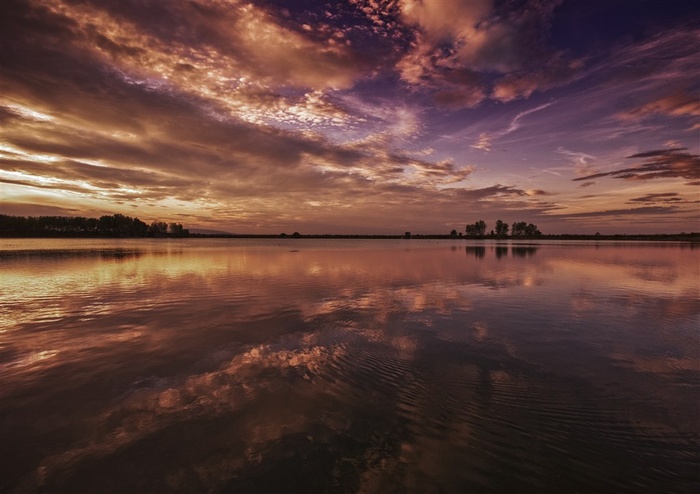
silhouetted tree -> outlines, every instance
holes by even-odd
[[[189,230],[183,228],[182,224],[173,222],[169,224],[169,232],[172,236],[177,237],[181,237],[188,236],[189,234]]]
[[[118,237],[126,237],[145,236],[145,224],[141,220],[120,214],[106,215],[100,217],[96,224],[96,233],[100,235]]]
[[[108,215],[104,215],[99,218],[97,226],[97,232],[101,235],[118,236],[118,230],[113,216]]]
[[[465,229],[467,235],[476,236],[484,236],[486,231],[486,223],[482,220],[480,220],[475,223],[471,225],[467,225]]]
[[[531,237],[540,236],[541,234],[540,230],[539,230],[535,224],[529,223],[526,228],[526,236]]]
[[[512,224],[511,231],[511,236],[516,237],[523,237],[525,234],[525,227],[528,225],[524,222],[515,222]]]
[[[144,222],[137,218],[134,218],[133,223],[133,232],[135,237],[146,237],[148,234],[148,225]]]
[[[504,237],[508,235],[509,225],[501,220],[500,219],[496,221],[495,230],[495,234],[500,237]]]
[[[452,231],[451,229],[450,235],[453,236],[457,236],[457,232],[454,228]]]
[[[537,226],[531,223],[527,224],[526,222],[517,222],[512,224],[511,231],[511,235],[514,237],[533,237],[541,235],[541,233],[538,229]]]
[[[121,237],[145,237],[152,233],[148,225],[139,219],[119,214],[114,215],[104,215],[98,218],[51,216],[29,217],[16,217],[4,215],[0,215],[0,235],[13,237],[73,237],[98,236]],[[182,229],[182,235],[188,235],[188,230]]]
[[[149,227],[149,235],[155,237],[166,236],[168,227],[167,223],[160,221],[153,221]]]

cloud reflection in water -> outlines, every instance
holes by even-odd
[[[594,490],[611,485],[623,493],[638,484],[653,488],[673,483],[681,493],[697,481],[698,406],[690,399],[698,389],[697,337],[693,329],[698,313],[698,273],[694,250],[650,245],[540,245],[395,242],[194,241],[141,243],[137,256],[113,256],[66,250],[60,255],[3,252],[3,316],[1,436],[4,444],[18,453],[2,466],[3,489],[34,490],[239,491],[375,492],[480,489],[487,491]]]

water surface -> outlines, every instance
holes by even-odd
[[[700,481],[700,344],[700,250],[677,243],[600,242],[536,243],[404,240],[346,241],[295,239],[266,240],[194,239],[172,240],[3,240],[0,246],[1,289],[0,314],[0,491],[22,492],[695,492]]]

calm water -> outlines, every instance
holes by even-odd
[[[696,492],[700,481],[700,248],[671,243],[495,243],[418,241],[214,240],[4,240],[0,248],[1,283],[0,316],[0,492],[193,492],[417,492]]]

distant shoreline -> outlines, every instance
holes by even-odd
[[[129,237],[90,235],[62,235],[58,234],[29,236],[1,235],[0,238],[7,239],[75,239],[79,238],[92,239],[147,238],[158,238],[167,239],[178,238],[205,239],[210,238],[247,239],[273,239],[277,240],[286,239],[290,240],[305,239],[390,240],[453,240],[476,241],[531,241],[554,240],[616,241],[679,241],[700,243],[700,233],[665,234],[619,234],[605,235],[561,234],[551,234],[528,237],[524,236],[520,237],[478,236],[461,236],[430,234],[411,234],[409,238],[405,235],[336,234],[281,235],[267,234],[206,234],[194,233],[181,237],[164,236],[158,237]]]
[[[508,225],[498,220],[495,231],[487,233],[485,223],[481,220],[472,225],[467,225],[465,233],[453,229],[449,234],[423,234],[406,231],[402,234],[305,234],[295,231],[291,234],[283,233],[273,234],[233,233],[215,230],[187,229],[178,223],[167,223],[155,220],[148,224],[135,217],[131,217],[120,214],[104,215],[99,218],[56,216],[25,217],[0,214],[0,238],[209,238],[256,239],[361,239],[394,240],[399,239],[464,240],[574,240],[597,241],[675,241],[700,242],[700,232],[662,234],[542,234],[535,225],[523,222],[513,223],[512,230],[508,235]]]
[[[314,234],[293,236],[289,235],[239,234],[215,234],[211,235],[195,234],[190,234],[189,238],[248,238],[271,239],[385,239],[390,240],[394,239],[411,240],[431,239],[444,240],[465,240],[472,241],[477,240],[526,241],[551,240],[569,240],[618,241],[622,240],[643,241],[681,241],[700,242],[700,233],[665,234],[615,234],[609,235],[551,234],[528,237],[470,236],[459,236],[432,234],[413,234],[409,237],[402,235],[326,234]]]

